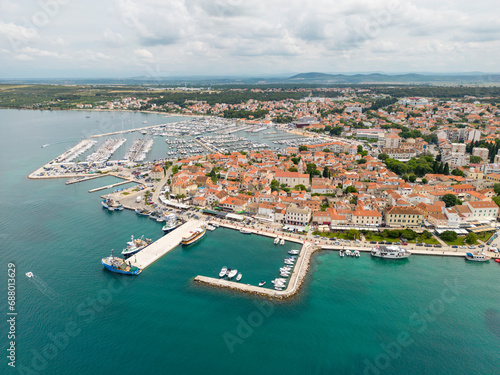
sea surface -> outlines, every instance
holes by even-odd
[[[146,119],[150,125],[167,121],[163,116],[135,113],[93,113],[91,121],[81,112],[67,112],[0,110],[0,312],[2,316],[0,327],[0,374],[258,374],[500,374],[500,263],[470,264],[459,258],[412,256],[409,260],[396,262],[370,258],[365,252],[358,258],[340,258],[337,252],[325,251],[314,255],[309,275],[298,297],[278,302],[194,284],[195,275],[216,276],[222,266],[238,269],[244,275],[241,282],[253,284],[276,277],[288,249],[297,248],[295,244],[275,245],[271,239],[220,228],[207,234],[201,242],[187,248],[176,248],[136,277],[113,274],[103,268],[99,259],[123,248],[132,235],[158,239],[162,234],[160,224],[129,211],[111,213],[101,208],[98,193],[89,194],[87,190],[114,182],[111,176],[67,186],[63,180],[28,180],[27,175],[59,154],[102,123],[109,129],[141,126]],[[16,368],[8,367],[7,282],[8,263],[14,263],[16,271]],[[29,270],[36,275],[32,280],[24,276]]]

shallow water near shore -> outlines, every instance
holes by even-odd
[[[7,263],[15,263],[17,275],[16,369],[8,368],[5,354],[0,361],[1,374],[30,373],[27,369],[39,374],[218,374],[230,371],[247,374],[497,374],[500,367],[500,263],[474,264],[457,257],[415,256],[401,262],[370,258],[365,252],[358,258],[340,258],[337,252],[321,251],[313,255],[309,273],[298,295],[287,301],[275,301],[195,284],[192,279],[197,275],[216,277],[223,265],[243,272],[242,282],[254,285],[275,278],[288,249],[301,248],[298,244],[274,245],[272,238],[242,234],[234,230],[220,228],[208,233],[200,242],[186,248],[178,247],[149,267],[139,277],[128,277],[107,272],[99,262],[113,249],[121,250],[132,235],[157,239],[162,235],[161,224],[127,211],[111,213],[101,208],[98,193],[88,194],[89,189],[114,183],[115,179],[107,177],[66,186],[63,180],[28,181],[27,175],[75,143],[58,143],[41,149],[43,144],[79,139],[89,125],[83,112],[51,112],[0,110],[0,205],[1,267],[4,271],[0,288],[2,310],[6,315]],[[111,112],[92,113],[92,118],[116,128],[124,123],[134,127],[147,119],[149,125],[165,122],[165,117],[129,112],[130,122]],[[7,351],[6,323],[0,328],[1,348]],[[28,270],[36,274],[33,280],[23,276]]]

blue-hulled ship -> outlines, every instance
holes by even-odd
[[[101,202],[102,206],[110,211],[120,211],[124,209],[123,205],[118,202],[119,201],[114,201],[108,194],[108,197],[102,201]]]
[[[113,249],[111,255],[106,258],[102,258],[101,262],[108,270],[112,272],[130,275],[139,275],[142,270],[137,267],[133,266],[129,260],[128,262],[123,259],[113,256]]]

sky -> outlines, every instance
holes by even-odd
[[[401,73],[412,72],[434,72],[447,73],[479,71],[497,73],[500,59],[500,6],[497,0],[414,0],[172,0],[24,0],[20,1],[0,0],[0,78],[129,77],[222,76],[263,76],[309,72],[340,73],[369,72]]]

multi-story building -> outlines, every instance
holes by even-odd
[[[308,224],[311,218],[311,210],[309,207],[305,207],[299,208],[296,204],[291,204],[286,208],[285,219],[285,223],[288,224],[295,225],[304,226]]]
[[[298,172],[290,172],[280,171],[275,173],[275,179],[281,184],[285,184],[288,186],[293,187],[297,185],[300,185],[309,186],[309,175],[307,174],[302,174]]]
[[[387,227],[400,227],[404,228],[413,227],[419,227],[423,224],[424,216],[422,212],[417,209],[413,207],[403,207],[397,206],[387,210],[385,218]]]
[[[490,201],[468,201],[463,204],[470,208],[471,214],[471,218],[475,219],[479,221],[483,220],[486,221],[495,221],[498,215],[499,207],[494,202]]]
[[[478,147],[474,147],[473,150],[472,155],[481,157],[482,160],[486,162],[488,159],[489,150],[486,148]]]
[[[452,143],[451,146],[451,152],[454,153],[465,154],[466,150],[466,145],[463,143]]]

